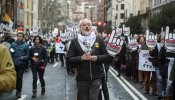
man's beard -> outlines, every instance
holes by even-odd
[[[89,36],[91,33],[90,29],[89,31],[82,30],[82,35]]]

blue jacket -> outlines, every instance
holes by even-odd
[[[26,64],[27,60],[28,62],[29,56],[29,47],[27,43],[23,42],[16,41],[12,43],[10,49],[11,53],[15,66],[19,66],[23,64]]]

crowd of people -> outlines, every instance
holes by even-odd
[[[118,76],[120,77],[121,74],[133,80],[134,83],[139,83],[141,89],[144,89],[144,94],[149,94],[151,91],[152,95],[159,97],[158,98],[158,100],[160,100],[164,98],[166,100],[174,100],[175,98],[174,86],[175,86],[174,72],[175,62],[175,52],[171,50],[168,50],[165,45],[165,34],[160,34],[158,37],[158,39],[155,47],[149,47],[146,43],[146,38],[144,35],[136,36],[135,38],[137,39],[138,45],[137,49],[130,49],[127,44],[128,44],[127,39],[125,42],[122,46],[122,48],[120,52],[115,56],[114,61],[114,68],[116,68],[117,69],[119,73]],[[146,55],[149,62],[151,62],[154,69],[155,70],[146,70],[140,69],[140,67],[144,67],[146,66],[142,65],[139,64],[142,59],[141,58],[141,51],[148,51],[148,56]],[[151,65],[146,67],[150,67],[151,69]],[[124,65],[125,67],[122,66]],[[150,86],[151,84],[151,88]]]
[[[5,33],[1,40],[0,49],[0,85],[0,92],[8,92],[14,90],[16,87],[16,97],[21,98],[23,76],[24,72],[29,70],[30,67],[32,72],[33,78],[33,91],[32,98],[37,98],[37,79],[38,75],[41,85],[41,94],[44,95],[46,90],[44,77],[45,69],[48,63],[54,64],[54,62],[60,60],[62,68],[66,64],[68,74],[72,69],[74,69],[76,76],[77,87],[78,91],[77,96],[77,100],[102,100],[101,90],[103,92],[105,100],[109,100],[109,95],[107,85],[107,74],[110,64],[112,63],[114,68],[119,71],[118,77],[123,76],[131,77],[135,83],[140,83],[140,88],[144,88],[145,94],[149,94],[151,90],[152,94],[159,97],[157,98],[160,100],[164,97],[167,100],[173,100],[175,95],[174,92],[174,78],[175,56],[175,52],[169,51],[166,47],[164,43],[164,34],[158,38],[158,42],[154,48],[147,47],[146,41],[144,35],[138,37],[138,45],[137,49],[133,50],[129,49],[127,40],[125,39],[120,52],[113,58],[107,51],[106,45],[101,37],[97,35],[97,31],[92,30],[92,21],[86,18],[81,20],[79,24],[80,32],[77,37],[69,41],[62,40],[59,36],[47,40],[38,35],[33,37],[28,34],[24,34],[23,32],[18,32],[15,40],[10,33]],[[143,50],[149,50],[149,57],[148,59],[152,64],[155,69],[151,71],[147,71],[139,69],[140,52]],[[150,87],[150,82],[151,80],[152,90]]]
[[[29,34],[25,34],[21,31],[17,33],[16,38],[12,37],[12,34],[8,32],[4,32],[4,34],[2,38],[1,36],[0,55],[0,60],[1,58],[0,65],[0,85],[0,93],[6,92],[10,92],[16,89],[16,99],[21,98],[21,95],[23,83],[23,76],[24,72],[28,72],[28,71],[30,67],[32,72],[33,78],[33,91],[32,98],[36,98],[37,94],[37,81],[38,75],[41,85],[41,95],[45,95],[45,85],[44,74],[47,63],[54,63],[54,61],[58,61],[58,54],[63,67],[64,65],[64,59],[65,53],[61,53],[57,52],[55,48],[57,43],[60,44],[60,43],[64,44],[63,47],[66,43],[66,41],[62,41],[58,36],[52,39],[50,39],[50,41],[42,39],[40,35],[34,36],[30,36]]]

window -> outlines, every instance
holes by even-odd
[[[42,12],[45,12],[45,8],[42,8]]]
[[[124,10],[124,4],[121,4],[121,10]]]
[[[118,14],[116,14],[115,19],[118,19]]]
[[[116,5],[116,12],[118,9],[118,5]]]
[[[121,13],[120,16],[121,19],[124,19],[124,15],[125,17],[124,13]]]
[[[134,15],[131,13],[130,16],[131,17]]]

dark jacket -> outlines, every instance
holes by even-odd
[[[166,62],[166,50],[165,45],[163,45],[160,50],[160,66],[164,66]]]
[[[126,55],[125,57],[126,53],[126,49],[127,51],[126,45],[125,41],[122,46],[121,50],[118,55],[118,58],[122,65],[123,63],[125,66],[126,62]]]
[[[46,66],[47,62],[47,53],[46,48],[42,45],[38,45],[40,46],[34,46],[30,48],[29,53],[29,57],[31,61],[31,67],[42,67],[43,65]],[[34,57],[40,58],[39,59],[39,61],[37,62],[35,62],[31,59]]]
[[[148,58],[149,61],[153,63],[151,64],[156,67],[160,67],[159,60],[160,60],[157,44],[154,49],[151,51],[149,53],[151,57],[152,58]]]
[[[25,65],[28,60],[29,56],[29,48],[27,43],[23,42],[16,41],[12,43],[10,49],[11,53],[15,66],[20,66],[21,64]],[[15,50],[14,51],[13,53],[11,49]],[[20,59],[20,57],[23,57],[23,59]]]
[[[95,42],[93,46],[92,47],[92,53],[90,54],[98,56],[97,57],[97,61],[93,62],[89,61],[83,61],[81,60],[81,56],[85,53],[82,49],[79,43],[77,38],[73,39],[71,42],[69,49],[67,53],[66,60],[67,58],[68,62],[76,66],[76,67],[78,74],[76,78],[77,80],[82,81],[87,81],[97,79],[104,77],[105,77],[104,70],[102,64],[103,63],[107,63],[111,61],[112,61],[111,57],[109,56],[107,51],[106,48],[106,47],[103,41],[100,37],[97,37]],[[98,46],[95,45],[98,44]]]

